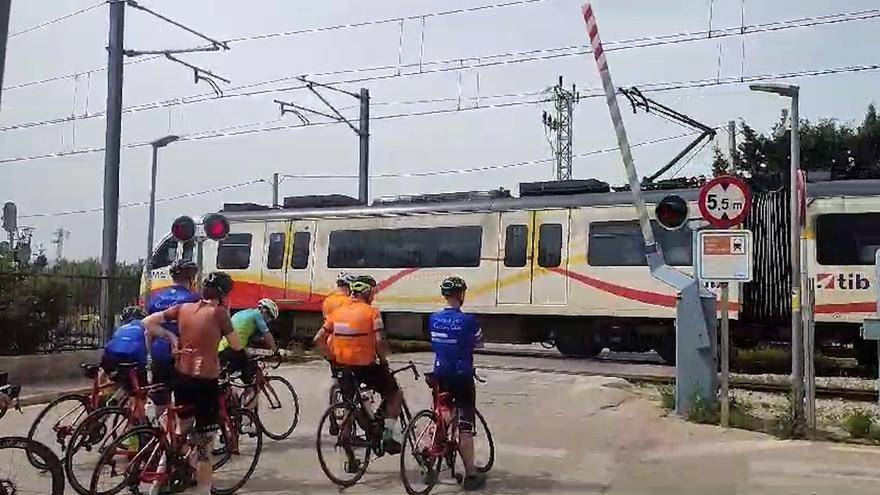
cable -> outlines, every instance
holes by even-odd
[[[246,182],[224,186],[206,190],[181,194],[157,199],[156,203],[171,201],[210,194],[238,188],[262,182],[267,182],[263,179],[255,179]],[[49,213],[43,213],[19,216],[19,218],[25,219],[62,216],[98,212],[103,211],[103,207],[97,207],[93,208]],[[119,209],[150,205],[149,201],[140,201],[120,205]]]
[[[62,16],[22,30],[9,35],[7,39],[11,39],[29,32],[44,28],[54,24],[90,11],[107,3],[107,1],[105,0],[90,6]]]
[[[450,65],[436,69],[405,73],[398,73],[324,82],[328,84],[351,84],[456,71],[559,59],[592,53],[588,45],[572,45],[563,47],[531,50],[427,62],[345,69],[308,74],[312,77],[320,77],[398,69]],[[214,92],[196,94],[178,98],[146,103],[123,108],[123,114],[209,102],[232,98],[250,97],[292,91],[305,88],[303,84],[238,93],[233,92],[297,79],[301,74],[227,88],[223,96],[217,96]],[[880,9],[801,18],[746,26],[745,32],[741,26],[712,30],[712,37],[717,38],[837,23],[880,18]],[[695,31],[609,42],[605,44],[606,51],[625,50],[703,41],[708,35],[708,31]],[[85,115],[64,117],[0,127],[0,132],[52,125],[104,116],[107,112],[101,111]],[[463,66],[459,63],[465,60],[478,62]],[[521,57],[508,60],[491,60],[505,57]]]
[[[50,83],[67,79],[74,79],[80,76],[107,71],[107,66],[102,67],[50,77],[44,79],[25,82],[9,86],[3,87],[3,92],[26,88],[28,87]],[[126,67],[158,59],[164,57],[159,54],[154,56],[142,57],[124,62]]]

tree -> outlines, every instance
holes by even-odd
[[[722,152],[719,146],[716,144],[713,149],[712,176],[716,177],[729,174],[731,171],[731,167],[729,162]]]

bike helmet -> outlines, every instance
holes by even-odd
[[[354,280],[350,285],[350,289],[352,294],[361,294],[366,293],[374,289],[377,285],[376,280],[372,277],[368,275],[363,275],[355,278]]]
[[[441,294],[445,296],[462,293],[467,290],[467,286],[464,280],[459,277],[453,276],[447,278],[440,284]]]
[[[190,271],[194,274],[198,268],[196,263],[191,260],[183,259],[175,259],[170,266],[169,270],[172,275],[178,275],[188,271]]]
[[[216,289],[221,296],[229,295],[233,287],[233,279],[227,274],[219,271],[210,273],[203,281],[203,287]]]
[[[265,298],[258,301],[257,308],[260,309],[265,309],[273,320],[278,318],[279,314],[279,309],[276,303],[271,299]]]
[[[350,273],[346,272],[341,272],[337,278],[337,286],[344,287],[350,287],[351,283],[355,281],[357,277]]]
[[[139,306],[128,306],[122,310],[121,315],[121,319],[123,324],[129,323],[135,320],[142,320],[147,316],[143,309]]]

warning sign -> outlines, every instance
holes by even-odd
[[[701,281],[710,282],[747,282],[752,280],[752,233],[747,230],[705,230],[698,232],[696,237],[697,249],[697,276]]]

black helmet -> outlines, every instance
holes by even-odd
[[[440,285],[441,293],[444,296],[456,294],[461,294],[467,290],[466,282],[462,278],[455,276],[446,278]]]
[[[221,296],[225,296],[229,294],[233,287],[233,279],[227,274],[219,271],[210,273],[204,280],[202,285],[206,288],[215,288]]]
[[[372,276],[366,275],[362,275],[356,277],[350,284],[350,290],[352,294],[360,294],[368,292],[375,288],[377,284],[376,280]]]
[[[135,320],[140,320],[145,318],[146,314],[143,309],[139,306],[128,306],[123,309],[121,313],[121,319],[123,324],[129,323]]]
[[[198,268],[196,263],[191,260],[183,259],[177,259],[172,262],[169,268],[171,275],[175,276],[181,274],[190,270],[194,275]]]

